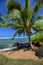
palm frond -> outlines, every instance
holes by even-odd
[[[8,24],[1,24],[0,27],[8,27],[10,25]]]
[[[15,40],[13,39],[17,36],[18,32],[16,31],[13,36],[12,40]]]
[[[41,16],[36,17],[34,21],[32,22],[34,22],[43,18],[43,15],[39,15]]]
[[[23,32],[24,31],[19,29],[18,32],[18,36],[20,36]]]
[[[30,19],[31,18],[31,14],[32,10],[31,9],[31,5],[30,0],[25,0],[25,9],[26,19]]]
[[[43,8],[43,6],[42,2],[43,4],[42,0],[37,0],[37,1],[33,9],[32,18],[31,20],[33,20],[34,17],[37,12],[40,8]]]
[[[5,20],[8,18],[4,16],[5,15],[0,14],[0,23],[5,23]]]
[[[23,21],[25,22],[27,18],[25,8],[21,13]]]
[[[13,20],[19,20],[17,19],[21,20],[21,12],[19,10],[15,9],[14,9],[9,13],[8,18],[10,21]]]
[[[14,25],[12,24],[10,24],[4,23],[5,24],[0,24],[1,29],[2,28],[11,27]]]
[[[33,29],[35,29],[37,31],[43,31],[43,20],[37,20],[39,21],[35,21],[33,25]]]
[[[23,32],[24,34],[24,29],[22,28],[18,28],[17,31],[18,36],[20,36]]]
[[[13,26],[15,29],[19,28],[23,28],[23,25],[21,25],[17,23],[15,24],[13,24]]]
[[[24,30],[23,34],[25,37],[26,34]]]
[[[43,0],[37,0],[40,4],[43,8]]]
[[[18,28],[16,32],[14,34],[12,40],[18,35],[19,37],[24,31],[24,29],[22,28]]]
[[[12,11],[13,9],[17,9],[21,11],[21,6],[19,2],[20,1],[14,0],[8,0],[7,2],[7,6],[8,12]]]

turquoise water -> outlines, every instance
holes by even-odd
[[[0,39],[0,48],[4,48],[6,46],[10,47],[15,43],[27,43],[28,41],[28,39],[26,38],[15,38],[14,40],[8,39]]]

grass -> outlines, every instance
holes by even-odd
[[[0,55],[0,65],[43,65],[43,61],[30,60],[19,60],[21,59],[15,60],[7,58],[4,56]]]

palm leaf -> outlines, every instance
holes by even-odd
[[[23,34],[25,37],[26,34],[24,30]]]
[[[34,22],[43,18],[43,15],[41,15],[36,18],[35,19],[33,22]]]
[[[43,8],[43,0],[37,0],[40,4]]]
[[[34,17],[38,10],[43,7],[43,6],[42,2],[43,4],[42,0],[37,0],[37,1],[33,9],[32,18],[31,20],[33,20]]]
[[[17,36],[18,32],[16,31],[13,36],[12,40],[15,40],[13,39]]]
[[[1,24],[0,27],[8,27],[10,25],[6,24]]]
[[[19,37],[23,32],[24,34],[24,29],[23,28],[19,28],[17,29],[18,35]]]
[[[12,40],[18,35],[19,37],[24,31],[24,29],[22,28],[18,28],[16,32],[14,34]]]
[[[9,13],[8,18],[10,21],[13,20],[21,19],[21,14],[19,10],[15,9],[14,9]]]
[[[25,10],[26,18],[29,19],[30,19],[32,10],[31,9],[31,5],[30,0],[25,0]]]
[[[21,6],[19,2],[20,1],[14,0],[8,0],[7,2],[7,6],[8,12],[9,12],[14,9],[17,9],[21,11]]]
[[[23,28],[23,26],[17,23],[15,24],[13,24],[13,26],[15,29],[19,28]]]
[[[12,27],[12,24],[3,23],[5,24],[0,24],[0,27],[4,27],[4,28],[8,27]]]
[[[34,22],[33,29],[35,29],[37,31],[43,31],[43,20],[38,20]]]
[[[8,18],[4,16],[5,15],[0,14],[0,23],[5,23],[5,20]]]

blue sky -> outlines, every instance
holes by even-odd
[[[15,31],[13,29],[9,28],[0,28],[0,37],[12,37]],[[7,14],[6,1],[8,0],[0,0],[0,13],[6,16]],[[43,9],[41,9],[37,12],[36,17],[41,14],[43,13]],[[36,2],[36,0],[31,0],[31,4],[32,8],[33,8]],[[24,4],[24,0],[19,0],[22,6],[24,6],[25,2]],[[23,34],[19,37],[24,37]]]

